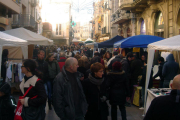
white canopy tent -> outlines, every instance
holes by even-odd
[[[90,41],[94,42],[95,41],[90,38],[89,38],[85,40],[85,42]]]
[[[1,65],[2,57],[3,46],[6,46],[6,48],[10,47],[14,47],[14,48],[17,47],[22,49],[22,52],[25,59],[29,58],[28,57],[28,49],[27,45],[28,45],[27,41],[21,39],[7,34],[2,32],[0,32],[0,63]],[[15,52],[14,49],[12,51],[9,49],[8,48],[9,52],[9,53],[14,52]],[[1,68],[0,66],[0,70],[1,72]]]
[[[153,43],[148,45],[148,60],[147,69],[146,80],[145,93],[145,99],[146,97],[147,95],[147,88],[149,84],[149,80],[152,66],[154,57],[155,50],[159,50],[174,51],[180,51],[180,35],[179,35],[169,38],[156,42]],[[144,110],[146,111],[146,106]],[[145,100],[145,104],[146,103],[146,99]]]
[[[30,44],[37,45],[53,45],[53,40],[47,39],[49,38],[43,37],[43,36],[33,32],[24,28],[15,28],[17,29],[6,30],[8,31],[3,31],[3,32],[8,34],[22,39],[28,41],[29,46]]]

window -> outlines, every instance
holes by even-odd
[[[56,35],[58,35],[58,24],[56,24]]]
[[[61,24],[59,24],[59,35],[61,35]]]
[[[56,24],[56,35],[61,35],[61,24]]]

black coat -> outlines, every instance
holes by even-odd
[[[7,83],[2,83],[0,86],[0,91],[4,93],[5,95],[1,97],[0,98],[0,120],[14,120],[14,116],[15,114],[14,112],[16,108],[16,102],[14,98],[15,97],[10,96],[10,93],[11,89],[9,84]]]
[[[16,114],[14,112],[16,108],[16,104],[15,99],[11,96],[3,96],[5,97],[0,97],[0,120],[14,120],[14,115]]]
[[[71,84],[64,67],[63,66],[62,72],[59,73],[54,80],[53,87],[53,103],[54,109],[58,117],[62,119],[60,120],[75,120],[75,114],[76,114],[74,102],[72,89]],[[82,111],[78,111],[83,115],[81,116],[85,116],[85,114],[87,110],[87,104],[83,90],[80,80],[80,75],[78,71],[76,74],[76,78],[78,86],[79,91],[80,93],[80,97],[79,99],[81,103],[80,108],[78,108]]]
[[[112,67],[113,63],[117,62],[115,61],[121,62],[122,59],[121,59],[119,55],[118,55],[112,60],[111,61],[109,65],[108,64],[108,69],[112,70]]]
[[[34,75],[34,76],[30,78],[25,82],[25,81],[24,77],[20,85],[20,89],[22,93],[23,96],[24,94],[27,90],[28,90],[30,86],[34,86],[32,88],[25,97],[25,100],[24,107],[28,107],[30,106],[34,107],[38,107],[46,104],[46,101],[47,97],[43,81],[41,80],[37,81],[38,79],[38,77]],[[34,97],[37,96],[37,98],[32,99],[30,99]]]
[[[131,82],[130,80],[132,86],[133,85],[137,85],[138,76],[142,74],[142,67],[141,69],[142,65],[141,60],[137,59],[136,59],[132,61],[131,66]]]
[[[165,96],[161,96],[156,98],[152,101],[150,106],[148,110],[144,119],[145,120],[180,120],[180,98],[179,100],[178,98],[179,102],[176,102],[177,90],[172,90],[170,95]]]
[[[43,78],[42,79],[44,82],[45,83],[49,80],[49,76],[48,63],[47,62],[43,60],[44,61],[41,61],[37,59],[36,61],[38,64],[37,70],[38,70],[43,73]]]
[[[126,99],[126,97],[129,97],[129,84],[124,71],[120,71],[122,72],[109,72],[107,75],[107,84],[110,90],[109,91],[109,96],[110,104],[113,105],[125,105]]]
[[[108,97],[107,92],[106,82],[105,81],[101,84],[100,89],[99,91],[98,86],[90,82],[89,78],[88,78],[86,79],[82,82],[84,91],[88,105],[88,110],[86,116],[86,120],[106,120],[108,115],[108,106],[105,100],[103,103],[100,98],[104,96]]]

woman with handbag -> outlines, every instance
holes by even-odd
[[[20,101],[23,106],[21,116],[23,120],[44,120],[45,118],[45,108],[44,106],[46,103],[47,96],[46,93],[44,86],[44,84],[42,80],[39,79],[42,78],[42,74],[36,70],[37,66],[37,64],[34,60],[28,59],[24,61],[22,67],[22,73],[26,74],[25,75],[20,85],[20,89],[22,93],[22,95],[25,95]]]
[[[58,62],[54,59],[54,55],[53,54],[49,54],[46,59],[46,60],[48,64],[49,78],[48,82],[47,80],[48,94],[48,102],[49,110],[52,110],[51,103],[52,105],[52,96],[53,90],[52,92],[53,88],[53,81],[56,76],[57,76],[60,71],[60,68]]]

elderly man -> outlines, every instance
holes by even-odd
[[[155,98],[152,102],[148,110],[144,119],[145,120],[180,120],[180,75],[178,75],[174,77],[173,82],[171,85],[172,89],[171,93],[169,94],[171,95],[162,96]]]
[[[53,97],[54,109],[56,113],[61,120],[84,120],[84,117],[87,110],[87,104],[84,93],[83,94],[83,89],[81,84],[79,75],[77,71],[78,66],[78,62],[77,59],[70,57],[65,61],[65,65],[62,70],[57,76],[54,81],[53,92],[54,90]]]

